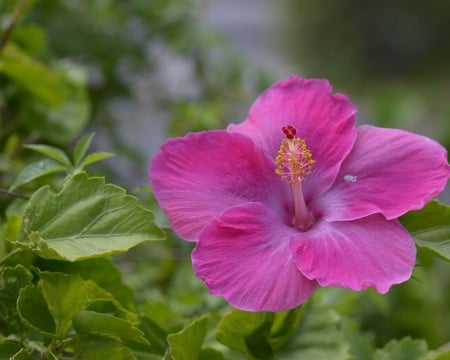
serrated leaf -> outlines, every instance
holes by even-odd
[[[269,356],[273,356],[273,351],[268,341],[270,331],[274,318],[274,313],[264,312],[257,313],[244,311],[236,309],[232,309],[229,313],[225,314],[218,326],[216,336],[218,341],[232,349],[251,356],[260,355],[259,350],[263,347]]]
[[[107,152],[95,152],[90,154],[85,157],[81,164],[82,169],[83,168],[97,162],[110,158],[115,156],[115,154]]]
[[[431,201],[426,207],[420,210],[410,212],[400,218],[401,222],[412,235],[416,243],[419,248],[426,248],[445,260],[450,261],[450,206],[445,205],[436,201]]]
[[[153,240],[160,240],[164,238],[164,233],[154,224],[152,213],[140,206],[136,198],[126,194],[125,190],[117,186],[105,183],[103,178],[87,178],[86,173],[80,173],[68,179],[60,193],[55,193],[47,186],[40,189],[31,197],[24,213],[22,243],[29,246],[39,256],[50,259],[56,259],[73,261],[102,256],[123,252],[144,241]]]
[[[118,340],[110,337],[95,335],[90,335],[81,338],[76,348],[76,353],[79,354],[81,359],[86,360],[101,360],[105,359],[112,360],[138,360],[133,354],[131,350]]]
[[[35,180],[41,177],[55,173],[60,172],[67,171],[67,167],[61,165],[61,163],[51,159],[46,158],[36,162],[30,164],[21,170],[10,187],[11,192],[12,191],[23,185]]]
[[[202,346],[207,333],[208,319],[206,316],[195,320],[183,328],[180,332],[168,335],[167,339],[169,346],[168,352],[166,355],[165,359],[186,360],[197,360],[201,351]]]
[[[75,167],[79,167],[82,161],[85,156],[88,149],[95,134],[93,133],[89,133],[79,139],[76,144],[74,148],[73,156],[74,164]]]
[[[93,334],[109,336],[122,339],[123,341],[127,340],[148,345],[149,343],[142,332],[127,321],[124,320],[109,314],[100,313],[92,311],[81,311],[73,318],[73,326],[76,332],[81,335],[86,335]]]
[[[69,158],[65,152],[60,149],[59,148],[47,145],[39,144],[28,144],[23,146],[26,148],[38,152],[51,158],[55,160],[61,164],[67,167],[71,167],[71,163]]]
[[[45,299],[35,286],[29,285],[21,290],[17,302],[17,306],[19,314],[23,322],[30,328],[37,331],[42,334],[49,336],[54,336],[55,334],[56,326],[47,306]]]
[[[392,340],[382,349],[378,349],[374,354],[374,360],[418,360],[427,354],[427,345],[425,340],[417,340],[407,337],[401,340]]]
[[[87,293],[83,279],[78,275],[72,275],[53,272],[39,272],[40,280],[38,285],[41,293],[46,301],[49,310],[56,324],[56,334],[61,337],[65,335],[71,326],[73,317],[83,308],[87,300]]]

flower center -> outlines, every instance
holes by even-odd
[[[313,223],[313,219],[307,208],[303,194],[301,182],[305,180],[307,175],[311,173],[314,162],[312,155],[308,148],[304,140],[296,136],[297,131],[295,127],[290,124],[282,128],[285,137],[282,141],[275,160],[277,167],[275,171],[283,180],[288,180],[292,190],[294,202],[294,225],[300,229],[305,230],[309,228]]]

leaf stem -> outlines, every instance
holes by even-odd
[[[0,194],[2,194],[10,197],[23,199],[28,200],[29,198],[29,197],[24,195],[9,191],[8,190],[0,189]]]
[[[1,53],[9,39],[15,26],[24,10],[27,2],[27,0],[19,0],[17,3],[13,13],[10,21],[5,30],[0,38],[0,53]]]
[[[24,250],[21,248],[16,248],[13,250],[0,260],[0,265],[2,265],[8,260],[12,257]]]

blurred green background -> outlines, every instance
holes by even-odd
[[[35,0],[26,2],[26,10],[11,36],[12,40],[34,58],[62,71],[74,85],[86,81],[87,94],[74,90],[74,99],[78,99],[62,119],[65,131],[73,125],[73,132],[63,137],[57,126],[55,132],[39,132],[36,123],[14,115],[36,110],[36,106],[21,102],[20,92],[0,73],[1,145],[4,150],[14,141],[13,134],[29,132],[35,137],[50,144],[67,146],[80,131],[96,131],[95,148],[119,155],[93,171],[129,189],[147,185],[147,166],[151,157],[165,138],[203,129],[223,128],[228,122],[241,122],[256,96],[273,82],[294,73],[303,76],[329,79],[335,91],[346,93],[359,109],[358,122],[405,129],[428,135],[450,148],[450,1],[388,0],[363,2],[354,0],[326,1],[286,0],[276,1],[122,0]],[[422,253],[413,280],[394,289],[384,298],[372,292],[358,293],[325,288],[317,296],[353,320],[381,346],[391,338],[408,335],[425,338],[432,348],[450,341],[450,275],[448,265]],[[193,278],[189,260],[190,246],[181,242],[171,232],[169,241],[159,244],[143,245],[118,258],[127,280],[135,289],[143,311],[158,312],[161,326],[204,309],[217,307],[221,300],[208,297],[201,283]],[[0,26],[4,30],[17,1],[3,0],[0,4]],[[6,185],[20,165],[7,163],[2,158],[0,182]],[[135,190],[164,222],[155,204],[143,188]],[[449,202],[448,193],[441,200]]]

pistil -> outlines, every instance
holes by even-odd
[[[314,162],[312,155],[303,139],[296,137],[297,130],[294,126],[289,125],[281,129],[285,135],[285,139],[282,139],[280,147],[275,160],[277,167],[275,171],[283,180],[288,180],[291,186],[294,203],[294,215],[293,222],[296,227],[300,229],[305,230],[311,226],[313,219],[307,208],[302,189],[301,181],[305,181],[307,175],[311,173]]]

